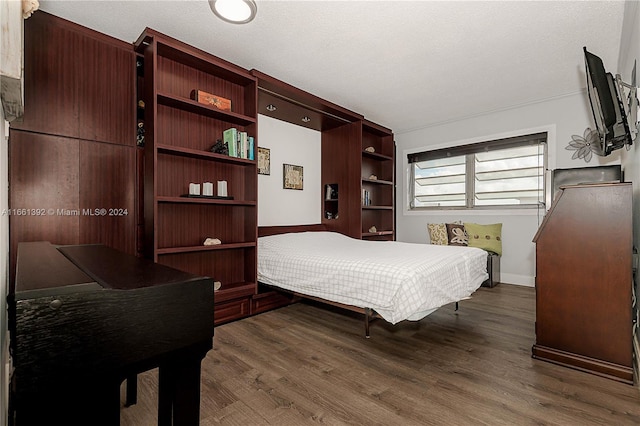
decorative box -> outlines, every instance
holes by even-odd
[[[216,108],[227,111],[231,111],[231,100],[199,90],[192,90],[191,95],[191,99],[203,104],[215,106]]]

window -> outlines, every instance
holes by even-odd
[[[411,154],[408,157],[413,185],[410,185],[410,209],[431,208],[437,209],[450,208],[504,207],[521,206],[537,206],[544,202],[546,158],[546,133],[534,134]]]

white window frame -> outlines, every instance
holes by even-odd
[[[412,177],[411,169],[412,165],[406,160],[409,154],[487,141],[543,132],[547,132],[547,140],[545,182],[550,182],[550,171],[556,167],[556,157],[555,152],[557,141],[557,130],[555,124],[547,124],[541,126],[522,129],[458,140],[437,144],[404,149],[402,156],[398,156],[398,170],[404,170],[404,176],[402,180],[403,189],[397,192],[399,203],[404,206],[402,212],[404,216],[438,216],[452,208],[428,209],[420,208],[410,209]],[[540,208],[532,205],[515,209],[502,206],[487,206],[473,208],[459,207],[455,209],[466,214],[479,215],[540,215]],[[547,184],[543,213],[550,205],[550,192]]]

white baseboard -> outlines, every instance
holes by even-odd
[[[522,286],[531,287],[535,287],[535,277],[528,276],[522,275],[512,274],[501,272],[500,275],[500,281],[501,283],[518,285]]]

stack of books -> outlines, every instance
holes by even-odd
[[[248,136],[247,132],[239,131],[235,128],[229,128],[223,132],[223,142],[227,144],[229,152],[229,156],[234,157],[254,160],[254,137]]]
[[[371,202],[370,193],[368,190],[362,189],[362,204],[363,206],[367,206],[371,205]]]

